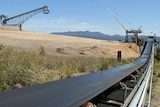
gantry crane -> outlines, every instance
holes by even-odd
[[[3,29],[9,29],[10,26],[12,29],[16,28],[17,30],[17,26],[19,30],[22,30],[22,24],[28,20],[33,16],[37,14],[38,13],[43,12],[44,14],[48,14],[49,12],[48,6],[43,6],[43,7],[30,11],[17,15],[12,17],[8,18],[4,15],[0,15],[0,19],[2,26]]]
[[[110,9],[108,9],[113,16],[121,26],[125,31],[126,33],[125,42],[129,42],[128,37],[128,36],[129,33],[133,33],[134,37],[133,37],[132,41],[139,45],[140,45],[140,42],[142,40],[138,37],[138,33],[142,33],[141,28],[142,27],[141,25],[138,29],[134,30],[127,30],[124,26],[120,21],[113,11],[109,8]]]

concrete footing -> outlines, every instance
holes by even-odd
[[[0,28],[2,30],[21,30],[21,25],[2,25]]]

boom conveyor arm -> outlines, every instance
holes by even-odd
[[[125,30],[126,34],[125,42],[129,42],[128,38],[128,34],[131,33],[133,33],[134,36],[132,42],[134,42],[138,45],[140,45],[138,46],[142,45],[141,40],[138,36],[138,33],[142,33],[141,29],[142,25],[137,29],[135,30],[127,30],[125,27],[120,21],[113,11],[109,8],[108,9],[109,11],[120,25],[121,25],[121,27]],[[135,39],[135,40],[134,41],[134,39]]]
[[[109,8],[108,9],[109,11],[117,21],[126,32],[126,28],[124,26],[117,17],[113,11]]]
[[[17,15],[10,18],[6,18],[3,20],[2,21],[2,25],[16,25],[21,27],[22,24],[28,20],[33,16],[37,14],[38,13],[43,12],[44,14],[48,14],[49,12],[48,6],[43,6],[43,7],[30,11]]]

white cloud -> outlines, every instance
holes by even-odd
[[[80,25],[88,25],[88,23],[87,22],[84,22],[80,23]]]
[[[68,19],[61,18],[57,19],[35,19],[24,24],[22,27],[23,30],[35,31],[42,32],[50,33],[51,32],[57,32],[72,31],[87,31],[85,30],[94,31],[102,31],[102,27],[98,25],[91,24],[87,22],[79,22],[75,19]]]
[[[31,21],[29,21],[23,25],[22,24],[22,29],[24,30],[31,31],[42,32],[49,33],[54,32],[58,32],[75,31],[91,31],[95,32],[96,31],[106,34],[115,35],[113,34],[118,34],[125,35],[125,31],[124,33],[123,29],[119,29],[106,26],[98,25],[87,22],[80,22],[75,19],[70,19],[61,18],[57,19],[34,19]]]

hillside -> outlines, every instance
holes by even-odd
[[[60,56],[86,56],[105,57],[112,57],[116,58],[117,54],[117,51],[122,51],[122,58],[138,57],[140,55],[139,52],[139,48],[135,44],[129,43],[123,43],[115,41],[102,40],[86,38],[78,37],[67,36],[56,34],[48,34],[31,32],[19,31],[14,31],[0,30],[0,44],[6,45],[7,46],[11,46],[15,48],[15,50],[20,51],[34,51],[38,52],[40,48],[44,48],[45,52],[48,54],[52,54]]]
[[[86,38],[90,38],[103,40],[107,40],[120,41],[125,41],[125,32],[124,35],[117,35],[119,34],[114,35],[104,34],[100,32],[96,32],[84,31],[69,31],[67,32],[53,32],[50,34],[59,34],[69,36],[81,37]],[[140,38],[145,39],[150,35],[139,35]],[[133,37],[133,34],[129,34],[129,38],[128,38],[131,42],[131,38]],[[160,37],[158,36],[156,36],[156,40],[160,41]]]
[[[124,41],[125,40],[125,36],[117,35],[111,35],[113,36],[106,34],[105,34],[98,32],[83,31],[70,31],[66,32],[59,32],[55,33],[53,32],[50,34],[58,34],[70,36],[75,36],[79,37],[90,38],[103,40],[107,40],[120,41],[118,40]]]

